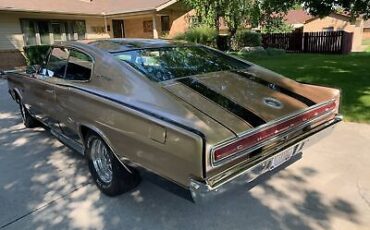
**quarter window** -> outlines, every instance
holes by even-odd
[[[89,80],[91,75],[92,69],[92,65],[93,65],[91,57],[88,55],[76,50],[71,50],[68,62],[68,65],[65,78],[67,80],[81,80],[79,81]]]
[[[49,58],[49,61],[45,70],[44,75],[52,77],[63,78],[65,73],[66,68],[69,54],[68,50],[64,48],[55,47],[52,51]]]

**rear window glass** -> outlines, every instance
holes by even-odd
[[[146,75],[150,79],[154,81],[159,82],[189,76],[213,72],[232,70],[239,70],[248,68],[250,65],[226,55],[204,47],[196,46],[190,46],[188,47],[171,47],[143,49],[119,52],[117,53],[113,53],[118,59],[129,64]]]

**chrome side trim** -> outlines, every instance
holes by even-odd
[[[217,145],[213,146],[210,153],[210,158],[211,166],[214,167],[220,166],[222,164],[234,160],[259,148],[265,145],[267,145],[288,135],[311,124],[332,114],[332,110],[324,113],[318,117],[310,121],[301,124],[293,129],[290,129],[268,140],[258,144],[252,148],[242,151],[238,152],[234,154],[217,161],[215,161],[214,156],[214,152],[218,149],[226,146],[241,139],[254,134],[262,131],[272,126],[277,125],[283,122],[296,117],[304,113],[308,112],[317,108],[331,103],[334,99],[316,105],[307,109],[301,110],[287,117],[276,119],[278,120],[273,120],[267,123],[256,128],[243,133],[236,138],[230,139],[227,141]]]
[[[51,130],[51,134],[55,136],[58,139],[64,144],[71,148],[77,152],[82,155],[84,155],[85,151],[85,147],[82,145],[74,141],[70,138],[61,133],[58,132],[54,130]]]

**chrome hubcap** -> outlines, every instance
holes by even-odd
[[[108,150],[105,145],[102,141],[98,139],[94,139],[91,144],[91,156],[94,168],[98,175],[101,180],[105,183],[110,183],[112,180],[113,175],[112,168],[112,164],[109,155]]]

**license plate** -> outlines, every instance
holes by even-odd
[[[271,164],[271,169],[277,167],[290,159],[294,153],[295,148],[296,150],[295,146],[288,149],[287,149],[274,157]]]

